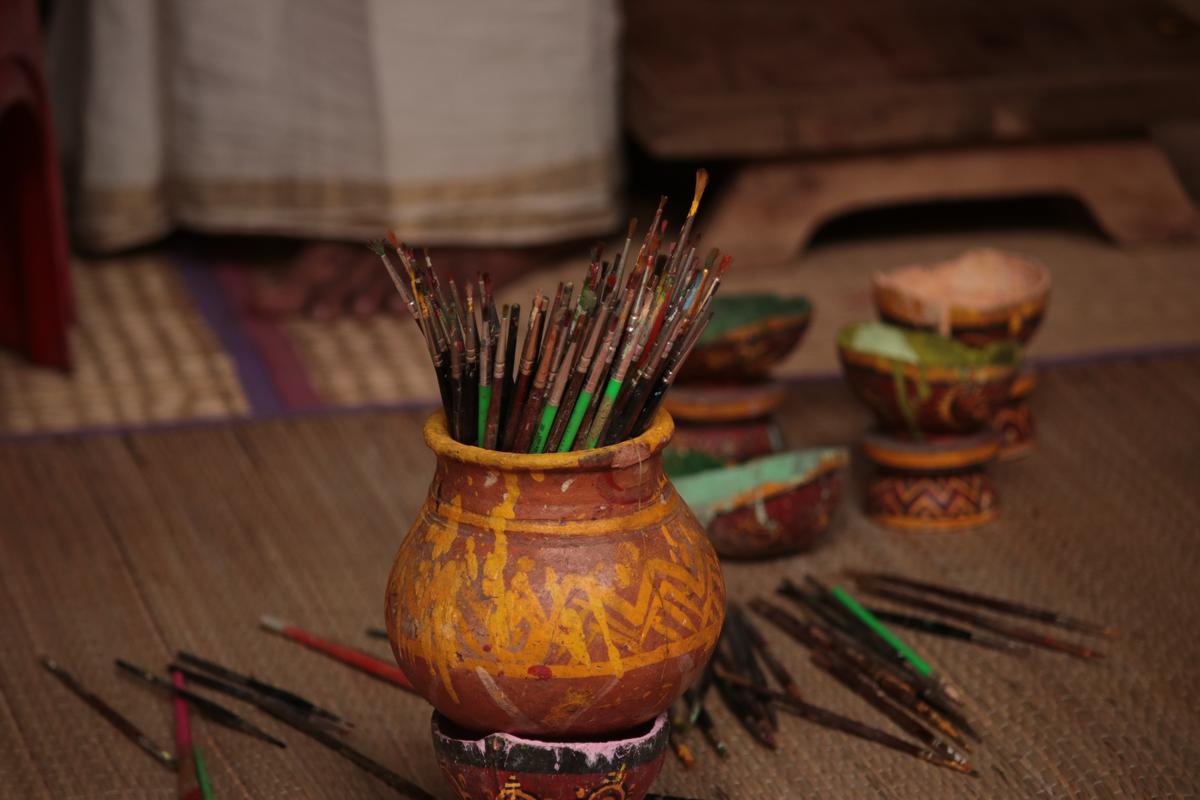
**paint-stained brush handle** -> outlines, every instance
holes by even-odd
[[[379,679],[383,680],[406,690],[413,691],[413,684],[400,669],[380,659],[336,642],[318,637],[275,617],[267,615],[260,618],[260,625],[265,629],[276,633]]]

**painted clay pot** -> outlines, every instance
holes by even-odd
[[[984,467],[998,455],[1000,439],[989,430],[972,436],[948,437],[930,441],[914,441],[878,432],[868,434],[863,441],[863,452],[876,466],[876,473],[868,483],[866,509],[869,518],[881,525],[905,530],[942,531],[967,530],[984,524],[997,517],[999,505],[995,487]]]
[[[772,368],[784,360],[799,343],[811,320],[812,306],[804,297],[784,297],[769,293],[718,295],[712,300],[713,317],[677,376],[677,382],[681,384],[694,381],[729,382],[760,380],[766,377]]]
[[[873,276],[875,304],[882,319],[895,325],[935,331],[976,347],[1011,339],[1026,344],[1039,326],[1047,306],[1051,285],[1050,272],[1039,262],[1031,258],[990,249],[974,249],[955,259],[935,264],[906,266]]]
[[[724,465],[731,465],[780,451],[784,446],[783,434],[773,417],[764,417],[743,422],[707,424],[679,423],[670,450],[682,454],[694,453],[708,456]]]
[[[678,425],[669,450],[678,453],[701,453],[709,455],[725,464],[734,464],[782,450],[784,446],[783,434],[773,416],[786,397],[783,384],[767,381],[740,384],[692,384],[673,387],[664,399],[664,405]]]
[[[937,334],[903,329],[878,323],[863,323],[846,327],[838,337],[839,354],[845,378],[852,390],[872,410],[885,430],[906,431],[913,435],[973,433],[983,428],[1007,400],[1020,363],[1020,350],[1015,343],[1003,342],[976,349]]]
[[[831,516],[840,499],[846,478],[849,451],[839,447],[790,451],[753,460],[737,466],[673,478],[679,492],[706,527],[715,548],[723,558],[758,558],[799,552],[812,547],[828,529]]]
[[[661,768],[668,743],[669,725],[664,714],[616,738],[582,742],[547,742],[500,733],[483,736],[466,731],[435,712],[432,723],[434,749],[440,768],[460,800],[642,800]]]
[[[470,729],[551,737],[584,736],[623,730],[655,718],[691,685],[711,655],[723,621],[725,588],[718,560],[702,528],[663,472],[660,456],[674,429],[670,415],[661,410],[646,433],[625,442],[591,451],[531,455],[492,451],[457,443],[447,435],[444,416],[436,413],[424,426],[425,439],[438,461],[426,501],[397,554],[386,592],[386,622],[395,658],[418,692],[446,717]]]

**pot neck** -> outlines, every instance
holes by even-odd
[[[522,468],[512,469],[440,456],[429,497],[439,506],[459,510],[473,516],[490,519],[502,518],[517,521],[562,522],[596,520],[633,514],[660,502],[669,485],[662,467],[660,452],[653,452],[643,460],[619,467],[608,465],[594,467],[580,466],[539,471]]]

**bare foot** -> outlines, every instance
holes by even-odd
[[[292,263],[282,280],[262,284],[257,288],[251,304],[255,311],[266,316],[283,316],[299,314],[308,308],[319,289],[337,278],[351,259],[354,247],[348,244],[333,242],[317,242],[304,246]]]

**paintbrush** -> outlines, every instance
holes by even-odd
[[[264,614],[260,619],[260,626],[264,629],[282,636],[370,675],[409,691],[413,691],[412,684],[400,669],[394,665],[370,655],[338,643],[316,636],[278,618]]]
[[[884,622],[937,636],[959,640],[1019,656],[1027,656],[1029,652],[1028,648],[1015,642],[992,636],[970,629],[928,618],[899,613],[875,607],[868,607],[869,611],[877,618]]]
[[[1060,640],[1043,634],[1038,631],[997,621],[978,614],[870,583],[862,583],[864,590],[881,598],[962,621],[995,634],[1042,648],[1089,660],[1104,659],[1104,653],[1085,646]]]
[[[175,746],[178,754],[177,785],[176,797],[180,800],[212,800],[212,793],[204,760],[199,747],[193,740],[189,711],[186,701],[177,694],[173,699],[173,708],[175,727]],[[174,670],[171,674],[171,680],[174,686],[180,689],[187,689],[183,674]]]
[[[522,347],[520,364],[517,372],[511,413],[506,426],[505,439],[501,446],[508,451],[513,448],[517,430],[525,410],[535,367],[538,363],[539,349],[541,342],[542,314],[546,301],[539,289],[535,295],[528,320],[525,339]]]
[[[542,412],[529,452],[542,454],[546,449],[563,399],[567,384],[574,373],[581,339],[586,332],[584,325],[576,324],[568,335],[568,344],[560,364],[551,370],[548,381],[551,387]],[[588,300],[585,306],[581,305],[581,311],[576,314],[576,321],[582,316],[589,316],[595,304],[594,295],[585,288],[584,295]]]
[[[580,421],[586,408],[580,409],[576,407],[598,348],[607,328],[607,323],[611,309],[609,305],[602,303],[589,323],[589,330],[585,338],[584,343],[560,407],[563,411],[557,415],[546,446],[548,452],[569,450]],[[573,420],[575,427],[570,440],[566,439],[568,428]]]
[[[201,715],[222,726],[269,743],[280,748],[287,748],[286,743],[268,733],[221,705],[186,689],[179,688],[170,681],[149,671],[120,659],[114,659],[117,667],[155,687],[162,689],[186,700]]]
[[[74,694],[90,706],[123,735],[161,764],[174,771],[178,765],[176,757],[169,751],[158,745],[132,722],[100,698],[82,686],[77,679],[58,664],[55,660],[44,656],[40,660],[44,668],[53,675]]]
[[[564,347],[567,331],[566,311],[565,310],[552,319],[547,335],[544,353],[537,366],[537,370],[530,388],[528,398],[515,436],[510,449],[515,452],[523,453],[528,451],[534,432],[534,427],[542,409],[543,397],[546,392],[550,373],[555,367]]]
[[[1086,621],[1046,609],[1026,605],[981,594],[886,573],[850,571],[850,575],[858,581],[869,581],[889,584],[943,597],[967,604],[980,606],[996,612],[1023,617],[1078,632],[1113,638],[1120,636],[1119,628]]]
[[[299,713],[321,718],[330,722],[341,724],[345,722],[340,716],[294,693],[263,682],[249,675],[244,675],[186,651],[178,651],[176,655],[181,662],[195,666],[226,681],[244,686],[263,695],[276,699],[290,706]]]
[[[474,292],[472,284],[468,281],[465,286],[466,298],[463,323],[465,336],[465,366],[463,376],[464,428],[460,442],[474,444],[478,439],[478,417],[479,345],[475,311]]]
[[[493,358],[492,388],[489,401],[484,442],[482,446],[489,449],[497,449],[501,433],[500,428],[506,390],[506,354],[508,350],[509,324],[510,306],[503,305],[499,323],[499,337]]]

